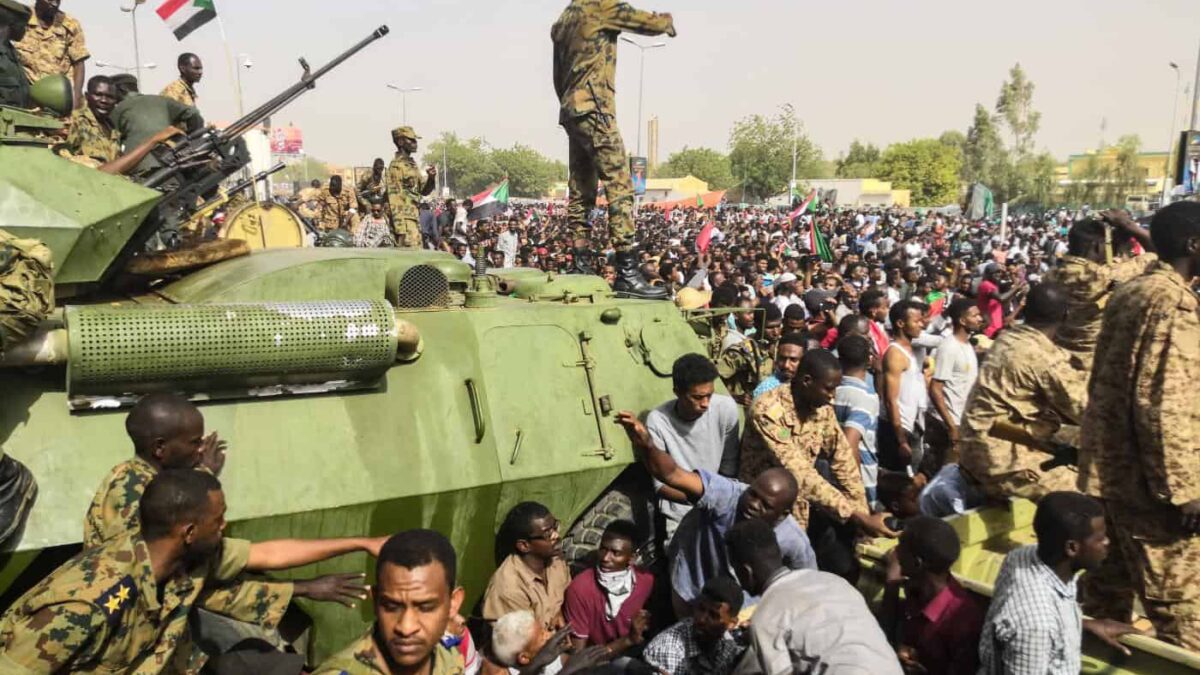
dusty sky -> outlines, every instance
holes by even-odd
[[[1019,61],[1037,85],[1033,102],[1043,116],[1037,144],[1060,158],[1096,146],[1102,137],[1110,142],[1125,133],[1139,133],[1147,150],[1165,148],[1177,81],[1167,62],[1180,64],[1184,86],[1191,87],[1200,35],[1200,3],[1193,0],[1011,0],[1005,3],[939,0],[822,2],[679,0],[644,0],[640,8],[673,12],[679,36],[646,56],[645,118],[660,117],[662,158],[686,145],[726,149],[731,123],[748,114],[773,112],[786,101],[794,104],[810,136],[832,159],[858,138],[881,145],[968,127],[976,101],[991,107],[1010,66]],[[363,164],[390,153],[388,130],[400,121],[400,96],[384,84],[424,88],[408,97],[408,121],[428,140],[443,131],[482,137],[495,146],[524,143],[554,157],[566,158],[566,140],[557,124],[549,30],[566,0],[339,0],[216,0],[234,54],[249,54],[254,67],[241,71],[247,111],[299,77],[295,58],[304,55],[315,68],[383,23],[393,32],[333,73],[274,120],[303,127],[309,154],[332,162]],[[235,117],[235,91],[215,21],[179,44],[152,11],[162,0],[151,0],[138,11],[142,59],[158,67],[143,74],[145,91],[157,90],[176,76],[174,61],[180,51],[195,51],[208,69],[199,87],[201,109],[211,121]],[[82,21],[93,56],[88,73],[118,71],[95,68],[97,60],[130,67],[135,62],[129,15],[120,11],[121,0],[63,0],[62,7]],[[630,152],[637,142],[638,51],[621,43],[618,70],[618,119]],[[1175,110],[1181,125],[1186,118],[1190,92]]]

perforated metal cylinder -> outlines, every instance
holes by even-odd
[[[69,342],[68,386],[71,397],[131,394],[161,390],[248,396],[295,393],[275,391],[281,386],[338,389],[348,384],[377,380],[397,359],[397,332],[394,310],[383,300],[205,305],[127,306],[71,306],[66,313]]]

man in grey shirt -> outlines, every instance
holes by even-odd
[[[656,446],[668,453],[684,471],[706,470],[727,477],[737,477],[740,446],[738,405],[731,397],[714,393],[718,371],[709,359],[699,354],[686,354],[674,362],[672,373],[675,398],[662,404],[647,414],[645,425]],[[656,480],[655,485],[659,511],[664,519],[666,543],[670,542],[679,523],[692,507],[685,495]]]
[[[781,675],[819,673],[878,675],[901,675],[902,671],[896,655],[861,594],[851,585],[836,575],[813,570],[789,570],[783,564],[781,551],[772,528],[761,520],[749,519],[735,524],[726,537],[730,560],[740,584],[751,595],[763,595],[749,627],[750,646],[734,673],[738,675]]]

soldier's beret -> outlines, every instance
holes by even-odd
[[[31,7],[15,0],[0,0],[0,10],[5,10],[23,18],[27,21],[32,12]]]
[[[391,133],[393,140],[401,138],[407,138],[415,140],[420,139],[411,126],[403,126],[393,129]]]

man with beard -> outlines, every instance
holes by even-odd
[[[191,646],[189,618],[193,608],[204,606],[214,586],[226,585],[244,571],[262,572],[308,565],[357,550],[377,554],[383,539],[280,540],[258,543],[224,537],[226,504],[221,485],[212,474],[188,469],[162,471],[147,487],[140,504],[141,528],[78,554],[18,599],[0,621],[0,672],[45,673],[124,672],[199,672],[208,656]],[[277,627],[283,612],[264,612],[254,620],[267,628]],[[364,599],[365,594],[344,594],[339,600]],[[243,616],[254,611],[256,606],[243,607]]]
[[[102,164],[115,160],[120,154],[120,133],[112,126],[109,116],[117,102],[116,90],[111,79],[107,76],[99,75],[91,78],[87,83],[86,101],[87,105],[76,109],[70,117],[67,140],[63,147],[72,155],[86,157]]]
[[[440,643],[451,617],[457,615],[464,598],[464,589],[457,585],[457,556],[450,542],[441,534],[430,530],[416,529],[401,532],[388,539],[380,550],[376,564],[376,584],[372,590],[376,621],[367,633],[319,666],[312,675],[461,675],[464,671],[459,657]]]
[[[790,383],[796,374],[801,359],[805,352],[805,346],[807,339],[804,334],[794,332],[781,337],[772,351],[772,372],[758,384],[753,393],[753,398],[756,400],[763,395],[783,385]]]

